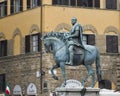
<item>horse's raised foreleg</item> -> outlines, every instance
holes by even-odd
[[[55,80],[58,80],[58,77],[54,74],[53,70],[58,68],[61,67],[57,64],[53,66],[50,68],[50,69],[52,76]]]
[[[60,66],[61,68],[62,74],[64,81],[61,87],[65,87],[66,83],[66,75],[65,66],[65,62],[60,62]]]
[[[92,65],[85,65],[87,69],[88,73],[88,76],[84,79],[82,83],[83,83],[84,86],[84,82],[87,81],[88,77],[91,76],[92,76],[92,82],[91,87],[94,87],[95,83],[95,76],[94,72],[92,68]]]

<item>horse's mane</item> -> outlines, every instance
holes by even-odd
[[[46,34],[43,36],[43,40],[44,39],[51,37],[59,39],[63,41],[65,40],[65,36],[66,32],[50,32]]]

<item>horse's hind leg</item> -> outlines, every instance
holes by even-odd
[[[53,66],[52,66],[50,70],[53,78],[56,80],[58,80],[58,77],[54,74],[53,70],[58,68],[61,67],[57,64]]]
[[[92,68],[92,65],[85,65],[87,69],[88,73],[88,76],[84,79],[82,83],[84,84],[85,80],[86,82],[88,78],[90,76],[92,76],[92,82],[91,87],[94,87],[95,83],[95,76],[94,72]]]

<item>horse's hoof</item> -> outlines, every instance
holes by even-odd
[[[58,80],[58,77],[57,76],[53,76],[54,79],[57,80]]]

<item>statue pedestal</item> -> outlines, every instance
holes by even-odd
[[[100,89],[98,88],[86,88],[86,91],[84,95],[81,93],[83,93],[82,89],[84,88],[65,88],[59,87],[61,88],[56,88],[55,92],[59,95],[56,96],[99,96],[99,93]]]

